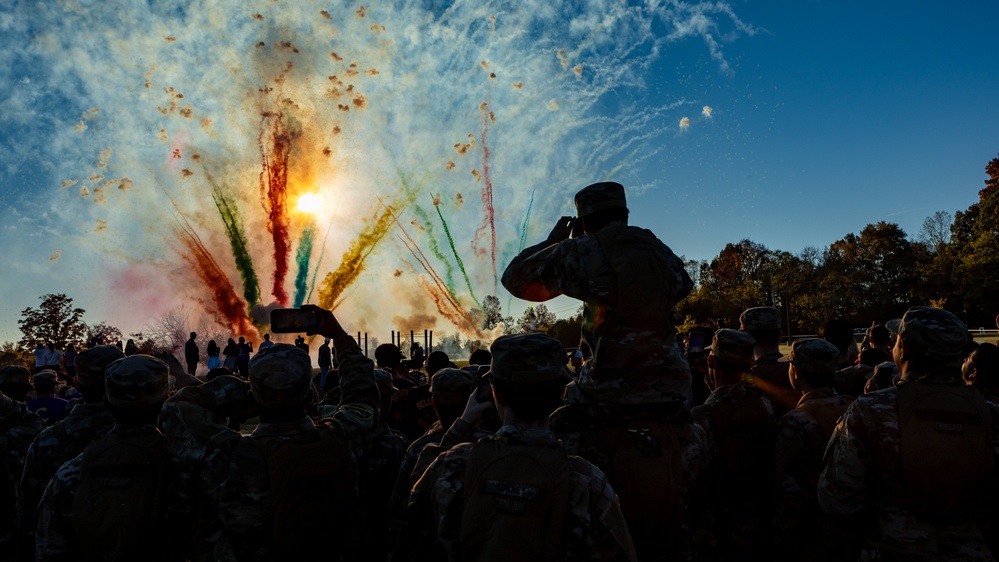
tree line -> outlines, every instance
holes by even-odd
[[[798,254],[772,249],[747,239],[726,245],[714,259],[684,261],[696,285],[695,291],[677,306],[689,325],[707,318],[719,319],[726,325],[737,325],[739,314],[748,307],[766,305],[781,309],[787,333],[813,333],[827,319],[842,318],[859,327],[900,317],[910,305],[930,305],[950,310],[972,327],[992,327],[999,309],[999,248],[999,156],[987,163],[985,186],[979,193],[979,201],[953,215],[941,210],[926,218],[918,235],[912,239],[897,224],[884,221],[866,225],[858,234],[850,233],[822,249],[808,247]]]

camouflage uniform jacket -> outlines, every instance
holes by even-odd
[[[657,557],[652,559],[689,560],[693,557],[688,519],[691,503],[716,453],[715,447],[704,428],[694,422],[689,409],[682,405],[678,408],[674,405],[662,403],[650,405],[587,404],[567,404],[554,412],[550,419],[550,426],[568,453],[582,457],[596,466],[611,480],[612,486],[616,484],[616,478],[628,478],[632,475],[617,476],[614,472],[615,460],[599,438],[594,439],[603,428],[632,421],[667,424],[676,437],[680,456],[681,477],[678,483],[676,513],[680,521],[677,529],[662,529],[651,549],[645,544],[641,535],[633,533],[632,537],[641,556],[648,550],[654,550]],[[628,484],[620,483],[617,490],[623,501],[627,501],[622,492]]]
[[[247,460],[250,466],[244,467],[234,461],[233,452],[240,439],[276,440],[303,442],[315,440],[320,431],[338,431],[347,437],[352,458],[359,459],[369,448],[379,426],[378,411],[378,392],[373,373],[373,364],[347,335],[335,343],[340,360],[341,402],[328,419],[323,419],[318,427],[308,416],[290,423],[260,423],[251,436],[243,436],[225,427],[211,408],[211,398],[194,387],[174,396],[164,409],[160,419],[173,449],[182,457],[196,458],[200,455],[204,458],[203,486],[217,510],[222,533],[215,550],[215,560],[272,560],[276,555],[266,541],[272,535],[273,519],[270,510],[270,487],[264,458]]]
[[[751,557],[764,554],[759,550],[770,546],[772,515],[773,446],[776,434],[776,424],[771,403],[756,387],[745,382],[717,387],[703,404],[692,409],[693,418],[707,433],[716,451],[692,505],[691,524],[695,549],[708,558],[731,559],[741,554]],[[767,415],[761,426],[750,428],[740,426],[725,431],[719,426],[716,414],[746,402],[756,402]],[[737,451],[745,442],[753,445]]]
[[[569,455],[570,488],[561,559],[569,561],[586,560],[636,560],[634,548],[615,493],[601,471],[580,457]],[[410,520],[413,525],[419,525],[416,534],[420,543],[418,551],[432,551],[439,543],[453,560],[459,548],[457,543],[462,519],[464,472],[473,444],[465,443],[451,449],[437,458],[414,486],[410,501]],[[552,432],[540,430],[519,430],[512,426],[503,426],[493,438],[512,443],[526,445],[551,446],[557,442]]]
[[[439,420],[429,428],[425,434],[410,444],[406,451],[399,469],[390,504],[390,513],[394,529],[393,534],[397,538],[401,531],[400,527],[405,526],[405,516],[412,486],[422,475],[425,470],[438,454],[445,452],[449,447],[441,450],[441,443],[447,433]],[[467,439],[463,439],[464,434],[452,438],[462,442],[474,442],[481,438],[492,435],[484,430],[476,430],[459,419],[455,422],[461,422],[467,430],[472,432],[471,437]],[[423,452],[433,450],[424,457]]]
[[[32,538],[37,521],[37,508],[47,484],[52,477],[64,463],[81,454],[87,446],[106,435],[115,424],[114,418],[103,403],[82,403],[75,406],[66,418],[41,432],[28,449],[20,482],[20,490],[17,503],[18,521],[21,532]]]
[[[49,482],[39,506],[39,515],[36,533],[36,557],[39,562],[74,561],[89,559],[87,553],[82,552],[73,523],[73,510],[75,497],[82,480],[81,470],[84,458],[82,454],[63,464]],[[181,489],[175,477],[168,481],[165,496],[168,502],[162,515],[166,518],[163,524],[164,534],[162,544],[150,545],[150,552],[158,553],[155,560],[186,560],[190,534],[187,511],[190,506],[189,498]],[[115,425],[105,438],[126,440],[132,437],[141,437],[159,430],[153,426]],[[137,555],[136,559],[154,559]],[[171,458],[171,464],[176,467],[175,459]],[[168,474],[175,475],[177,471],[171,470]]]
[[[551,245],[543,243],[524,249],[507,267],[502,278],[503,286],[517,297],[532,301],[546,301],[562,294],[584,302],[582,338],[594,355],[583,367],[577,382],[579,394],[571,393],[570,400],[597,403],[649,403],[670,401],[677,396],[687,398],[690,393],[691,377],[689,368],[675,341],[673,317],[675,303],[690,293],[693,285],[679,258],[650,231],[615,221],[593,234]]]
[[[780,420],[775,450],[776,462],[775,471],[778,499],[774,523],[776,549],[790,559],[809,551],[819,551],[823,548],[822,525],[822,514],[816,499],[816,490],[822,466],[822,459],[830,436],[817,420],[815,413],[820,417],[833,420],[842,415],[854,398],[839,395],[830,387],[812,390],[801,397],[797,408],[785,414]]]
[[[37,435],[45,428],[44,420],[27,410],[26,405],[0,393],[0,470],[0,560],[13,560],[16,551],[17,531],[15,506],[18,498],[17,487],[28,448]]]
[[[794,409],[802,395],[791,386],[788,374],[788,363],[778,361],[784,356],[780,352],[775,352],[760,356],[753,361],[751,377],[747,377],[747,382],[751,382],[770,400],[775,412],[775,416],[778,420],[786,413]]]
[[[864,519],[865,536],[859,538],[863,543],[860,560],[898,559],[914,561],[931,560],[993,560],[993,555],[985,540],[996,540],[994,536],[984,537],[975,520],[944,524],[935,524],[921,517],[899,501],[905,494],[900,450],[901,436],[898,405],[898,389],[893,387],[860,396],[849,406],[835,429],[825,454],[824,465],[818,484],[817,497],[819,505],[824,512],[836,518]],[[980,500],[989,519],[995,519],[995,477],[994,472],[983,485]],[[999,458],[999,408],[989,402],[992,421],[992,447]],[[908,372],[899,384],[963,384],[958,376],[956,381],[916,382],[917,376]]]

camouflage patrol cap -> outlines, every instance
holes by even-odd
[[[748,365],[752,363],[754,349],[757,341],[749,333],[731,329],[721,329],[716,331],[713,337],[711,348],[711,353],[717,358],[730,363],[744,365]]]
[[[52,385],[57,383],[58,379],[57,373],[52,370],[46,369],[38,372],[33,375],[33,384],[47,384]]]
[[[600,182],[588,186],[576,193],[574,200],[577,211],[577,217],[584,217],[599,211],[610,209],[627,209],[624,186],[615,182]]]
[[[105,374],[105,383],[107,390],[107,400],[109,404],[122,408],[142,408],[154,405],[164,399],[169,390],[169,368],[165,362],[150,355],[136,354],[119,359],[108,365]]]
[[[90,348],[79,353],[76,359],[76,377],[78,385],[89,387],[103,387],[105,383],[105,369],[113,362],[124,357],[122,350],[112,345],[104,345]]]
[[[781,329],[781,324],[780,313],[776,308],[770,307],[753,307],[745,310],[740,317],[740,330],[745,331],[768,330],[777,330]]]
[[[9,384],[18,383],[28,385],[30,377],[30,372],[24,367],[16,365],[10,365],[0,369],[0,384]]]
[[[808,374],[820,375],[833,374],[837,369],[840,352],[837,347],[825,339],[817,338],[798,339],[793,342],[791,351],[787,361]]]
[[[438,371],[431,377],[430,390],[436,402],[443,406],[460,406],[466,403],[471,393],[474,382],[472,374],[466,371],[454,368],[446,368]]]
[[[249,382],[256,402],[262,406],[270,408],[279,408],[301,404],[310,393],[312,374],[312,363],[308,353],[294,345],[279,343],[258,352],[249,363]]]
[[[489,346],[492,356],[491,371],[493,378],[515,382],[539,382],[561,378],[564,361],[564,352],[562,344],[556,338],[540,333],[507,335],[498,338]]]
[[[391,374],[381,369],[374,369],[374,378],[381,397],[384,398],[399,390],[394,386]]]
[[[965,324],[950,312],[940,309],[929,307],[912,307],[904,314],[898,329],[898,336],[908,344],[914,344],[923,351],[927,357],[939,360],[959,360],[967,340],[967,328]]]

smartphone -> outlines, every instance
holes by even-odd
[[[285,309],[275,309],[270,312],[270,317],[271,331],[274,333],[313,333],[317,331],[321,322],[317,311],[297,308],[287,308]]]
[[[481,375],[478,380],[476,392],[476,401],[481,402],[492,402],[493,399],[490,382],[488,377],[484,375]]]
[[[687,350],[688,354],[704,353],[705,343],[705,338],[704,334],[692,332],[689,336]]]

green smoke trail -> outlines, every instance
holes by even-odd
[[[518,253],[522,251],[526,246],[528,228],[535,195],[535,191],[532,190],[531,198],[526,213],[525,219],[523,223],[521,231],[520,244],[518,249]]]
[[[315,222],[310,220],[308,224],[303,231],[298,246],[296,254],[296,263],[298,267],[295,282],[295,286],[294,307],[301,307],[306,297],[307,284],[309,269],[309,261],[312,251],[314,238],[316,229]]]
[[[308,293],[306,300],[311,303],[312,296],[316,283],[320,267],[325,253],[326,245],[334,220],[331,218],[327,226],[326,232],[317,258],[316,263],[309,286]]]
[[[249,310],[259,303],[260,295],[259,283],[247,247],[247,241],[239,212],[234,203],[225,194],[209,175],[207,176],[213,187],[212,197],[224,224],[230,243],[235,264],[243,285],[243,295]]]
[[[434,207],[435,208],[440,219],[450,247],[454,256],[459,269],[463,276],[470,294],[477,307],[481,308],[481,305],[475,294],[471,283],[462,261],[457,251],[448,225],[442,214],[439,205]]]
[[[413,210],[420,222],[424,225],[430,241],[430,250],[433,255],[445,265],[445,273],[444,278],[445,284],[453,296],[455,296],[453,266],[449,260],[442,252],[433,231],[433,225],[424,209],[418,205],[414,204]]]

